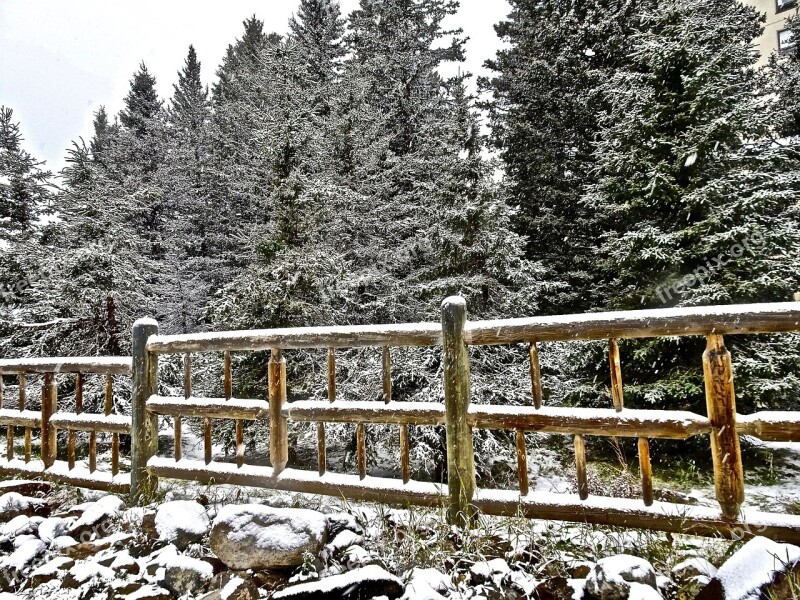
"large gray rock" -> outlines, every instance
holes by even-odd
[[[754,537],[741,548],[720,567],[716,575],[698,595],[696,600],[755,600],[767,596],[771,590],[775,597],[783,597],[775,591],[775,586],[781,586],[785,575],[800,564],[800,547],[789,544],[781,544],[763,537]]]
[[[207,562],[187,556],[173,556],[166,562],[164,586],[178,596],[189,594],[196,595],[204,591],[213,576],[213,567]]]
[[[303,565],[305,553],[317,556],[327,540],[326,516],[316,511],[301,509],[283,509],[251,504],[225,506],[219,512],[213,523],[210,538],[210,548],[229,568],[236,570],[277,568]]]
[[[115,522],[120,512],[124,507],[124,502],[116,496],[107,495],[92,503],[88,503],[80,516],[70,528],[69,535],[73,537],[80,542],[88,542],[99,537],[104,537],[114,532],[115,528]]]
[[[378,596],[385,596],[390,599],[398,598],[403,594],[404,588],[403,584],[400,580],[379,566],[373,565],[329,577],[316,581],[292,586],[279,591],[272,596],[272,600],[335,600],[371,598]]]
[[[20,515],[24,515],[31,516],[35,514],[45,515],[49,510],[48,504],[44,500],[23,496],[16,492],[8,492],[0,495],[0,523],[5,523]]]
[[[622,554],[600,559],[586,578],[586,592],[601,600],[626,600],[632,592],[632,584],[640,584],[651,587],[658,597],[656,572],[650,563],[642,558]],[[641,595],[643,590],[636,588],[637,595]]]
[[[210,522],[208,515],[204,506],[194,501],[172,501],[159,506],[155,515],[155,529],[159,540],[174,544],[180,549],[184,549],[190,544],[201,541],[209,532]]]

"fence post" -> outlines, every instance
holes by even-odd
[[[723,335],[712,334],[707,337],[707,347],[703,355],[703,362],[708,416],[711,423],[711,431],[710,436],[714,473],[716,496],[725,517],[733,519],[738,517],[740,507],[744,499],[744,480],[739,438],[736,428],[736,413],[731,356],[724,344]]]
[[[131,440],[131,482],[130,495],[132,503],[138,503],[147,499],[157,488],[157,478],[147,472],[147,461],[157,453],[158,432],[157,416],[146,411],[146,403],[149,397],[157,392],[158,376],[158,356],[147,351],[146,346],[149,337],[158,333],[158,325],[155,320],[147,318],[138,320],[133,324],[132,335],[132,400],[131,415],[132,419]]]
[[[268,367],[269,400],[270,416],[270,461],[272,465],[274,474],[278,474],[285,468],[288,461],[288,433],[287,420],[281,413],[287,397],[286,386],[286,361],[280,349],[271,349]]]
[[[447,447],[449,504],[448,523],[467,526],[474,515],[474,508],[471,504],[475,489],[474,453],[472,430],[467,421],[467,415],[470,399],[469,354],[463,336],[464,326],[466,322],[466,302],[461,296],[452,296],[445,299],[442,304],[443,360]]]
[[[45,373],[42,389],[41,416],[41,455],[43,463],[45,469],[50,468],[55,462],[57,450],[56,428],[50,423],[50,419],[57,409],[57,392],[54,373]]]

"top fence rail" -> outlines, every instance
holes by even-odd
[[[132,361],[131,357],[53,357],[46,358],[0,359],[0,375],[10,375],[22,373],[71,373],[124,375],[132,373]]]
[[[464,341],[469,345],[491,345],[524,342],[618,339],[669,336],[693,336],[792,332],[800,330],[800,305],[796,302],[774,303],[611,312],[467,322],[464,331]],[[184,335],[155,335],[147,343],[147,351],[160,354],[218,351],[250,351],[271,349],[332,348],[396,346],[434,346],[442,343],[441,323],[322,327],[216,332]]]

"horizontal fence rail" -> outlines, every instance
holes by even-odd
[[[41,477],[55,481],[87,488],[123,492],[130,489],[129,476],[120,472],[120,436],[131,434],[131,420],[129,416],[113,414],[114,376],[131,376],[132,362],[130,357],[54,357],[39,359],[0,359],[0,426],[6,426],[6,450],[4,460],[0,459],[0,474],[27,477]],[[104,414],[84,413],[84,388],[87,375],[104,377]],[[74,413],[58,412],[58,385],[57,378],[59,374],[74,375]],[[111,457],[111,470],[107,472],[97,470],[97,446],[99,437],[110,437]],[[41,377],[41,407],[39,411],[28,410],[28,375]],[[80,433],[88,433],[88,467],[77,466],[76,441]],[[67,460],[58,460],[58,430],[67,431]],[[4,381],[6,377],[16,379],[16,400],[18,408],[3,408],[12,402]],[[39,433],[40,456],[37,460],[33,456],[33,433],[36,429]],[[22,457],[17,457],[17,431],[23,429],[23,446]]]
[[[441,323],[324,327],[218,332],[183,335],[159,335],[156,322],[144,319],[134,324],[132,359],[110,359],[103,374],[132,373],[132,417],[57,413],[46,417],[51,429],[132,434],[130,493],[137,501],[156,488],[159,477],[253,486],[379,502],[445,507],[451,523],[467,524],[478,511],[492,515],[529,517],[732,537],[756,533],[782,540],[800,542],[800,516],[741,510],[745,490],[739,436],[748,435],[767,441],[800,441],[800,412],[764,411],[749,415],[736,414],[732,361],[723,338],[728,335],[800,332],[800,306],[798,302],[650,310],[469,322],[463,298],[453,297],[443,302]],[[683,411],[626,409],[619,339],[702,335],[708,342],[701,358],[706,387],[707,415]],[[604,340],[608,342],[610,403],[607,408],[544,406],[538,342]],[[655,500],[649,440],[686,438],[708,436],[713,461],[717,508],[675,504]],[[470,404],[470,345],[527,344],[529,363],[531,405],[523,406]],[[637,440],[641,494],[639,499],[615,498],[589,494],[586,439],[590,437],[629,437]],[[529,431],[570,436],[574,448],[576,493],[559,494],[531,491],[528,479],[526,436]],[[441,347],[445,403],[395,401],[393,394],[392,351],[404,347]],[[517,460],[518,490],[481,489],[476,486],[472,434],[481,429],[512,432]],[[344,348],[378,348],[382,401],[337,399],[337,352]],[[287,401],[286,349],[320,349],[326,351],[327,401]],[[412,480],[409,426],[445,426],[447,442],[447,485]],[[374,425],[397,427],[401,478],[375,477],[367,474],[367,428]],[[234,398],[231,352],[269,351],[264,399]],[[328,471],[326,424],[354,424],[356,475]],[[223,397],[203,398],[192,389],[193,353],[222,352]],[[289,422],[311,423],[316,426],[317,471],[289,468]],[[244,423],[256,421],[269,425],[269,466],[255,465],[244,449]],[[177,354],[183,358],[183,394],[160,395],[158,387],[159,355]],[[235,461],[213,461],[212,436],[215,419],[235,422]],[[199,419],[202,424],[202,459],[187,459],[182,454],[185,419]],[[35,428],[45,421],[37,412],[0,407],[0,426]],[[97,359],[44,359],[27,372],[49,374],[78,371]],[[158,417],[173,420],[174,457],[157,455]],[[0,374],[17,374],[21,366],[0,360]]]

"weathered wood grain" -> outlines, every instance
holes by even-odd
[[[527,450],[524,431],[518,430],[515,432],[516,440],[517,470],[520,494],[524,496],[528,495],[529,491],[528,469],[527,460]]]
[[[437,346],[441,340],[441,327],[434,323],[418,323],[413,324],[316,327],[215,332],[167,336],[157,336],[148,343],[148,350],[160,354],[217,351],[251,351],[273,349],[334,348],[397,346]]]
[[[92,431],[116,434],[130,435],[132,430],[131,423],[131,417],[123,415],[103,415],[88,413],[76,414],[59,412],[54,414],[50,419],[50,423],[57,429],[61,429],[71,431]]]
[[[448,520],[452,525],[470,526],[474,513],[471,503],[475,488],[474,454],[472,430],[468,422],[468,413],[470,402],[470,381],[469,354],[463,336],[467,316],[465,299],[454,295],[444,300],[441,311],[444,394],[445,398],[449,501]]]
[[[523,342],[610,339],[717,334],[776,333],[800,330],[800,306],[793,302],[719,306],[594,313],[470,322],[466,326],[464,336],[469,345],[502,344]]]
[[[244,399],[202,398],[198,397],[184,398],[169,396],[152,396],[147,403],[147,408],[151,413],[163,415],[190,417],[254,420],[265,418],[269,415],[269,401],[253,399]]]
[[[736,428],[739,433],[753,436],[765,441],[800,442],[800,411],[763,411],[748,415],[737,414]]]
[[[707,409],[712,428],[710,435],[716,494],[725,518],[737,518],[740,507],[744,500],[744,481],[739,438],[736,429],[736,413],[731,356],[724,344],[723,336],[714,334],[708,336],[706,349],[703,355],[703,362]]]
[[[609,342],[609,358],[611,378],[611,382],[612,400],[614,408],[618,412],[622,411],[624,403],[623,397],[622,378],[620,359],[619,345],[617,339],[612,338]]]
[[[287,418],[281,413],[287,399],[286,382],[286,361],[280,349],[272,347],[268,367],[269,403],[270,437],[270,461],[272,466],[278,473],[285,468],[288,461],[288,435]]]
[[[585,447],[585,443],[582,435],[574,435],[574,449],[576,464],[576,477],[578,493],[580,500],[587,500],[589,493],[587,474]]]
[[[99,373],[103,374],[108,373],[125,375],[131,373],[131,357],[51,357],[50,358],[4,359],[0,360],[0,374],[35,373]]]
[[[648,439],[641,436],[638,440],[638,452],[642,490],[642,495],[645,506],[651,506],[654,500],[653,493],[653,487],[652,472],[649,445]]]
[[[538,350],[536,343],[532,342],[529,346],[529,368],[531,380],[533,406],[538,409],[541,408],[543,400],[543,391],[542,387],[540,361]]]
[[[157,489],[157,480],[147,470],[147,461],[157,453],[158,434],[157,415],[147,410],[147,400],[157,393],[158,381],[158,357],[146,350],[148,339],[158,333],[158,325],[153,319],[141,319],[134,323],[132,330],[132,352],[133,369],[131,402],[132,444],[130,486],[131,503],[137,504],[147,500],[148,496]]]

